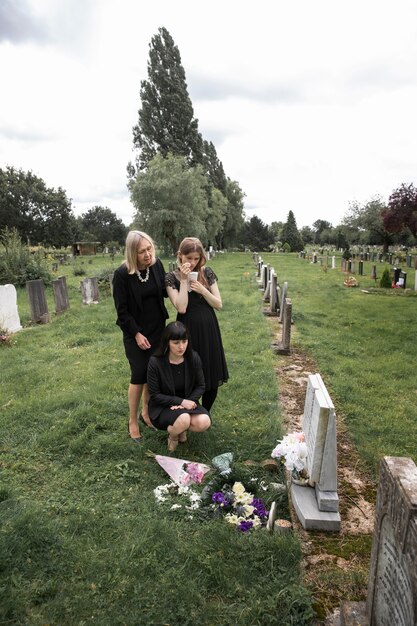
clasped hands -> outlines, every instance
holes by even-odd
[[[197,408],[197,404],[193,401],[186,399],[184,399],[180,405],[176,405],[170,406],[171,410],[179,409],[183,409],[190,410]]]

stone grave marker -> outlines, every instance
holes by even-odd
[[[411,458],[384,457],[381,466],[376,508],[374,538],[372,548],[366,611],[369,626],[415,626],[417,622],[417,467]]]
[[[62,276],[52,281],[55,303],[55,307],[56,313],[60,313],[69,309],[69,302],[66,281],[66,276]]]
[[[291,350],[290,349],[291,323],[292,325],[292,303],[289,298],[285,298],[285,301],[283,305],[284,315],[283,313],[282,330],[282,338],[281,342],[270,344],[275,354],[290,354]]]
[[[271,275],[271,281],[270,304],[270,311],[272,315],[276,315],[278,308],[278,294],[277,290],[278,286],[278,279],[277,274],[273,271]]]
[[[49,323],[50,319],[45,292],[45,287],[42,279],[38,279],[34,280],[26,281],[26,289],[28,294],[31,316],[31,320],[36,323]]]
[[[292,484],[291,489],[292,500],[297,514],[303,527],[308,530],[315,530],[336,531],[340,530],[339,500],[337,492],[337,458],[336,435],[336,418],[334,406],[320,375],[316,374],[309,377],[306,393],[303,417],[303,429],[307,446],[307,468],[312,488]]]
[[[80,281],[82,298],[82,303],[88,305],[92,304],[96,304],[99,302],[99,298],[98,281],[97,276],[92,278],[86,278]]]
[[[282,324],[283,319],[284,311],[283,313],[284,307],[284,303],[287,295],[288,287],[288,283],[289,282],[285,281],[281,290],[280,295],[280,303],[279,307],[280,311],[279,320]]]
[[[10,333],[14,333],[22,329],[17,305],[17,294],[15,286],[11,284],[0,285],[0,329],[1,329]]]

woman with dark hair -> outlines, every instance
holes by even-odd
[[[219,386],[228,381],[228,371],[218,322],[215,311],[222,309],[222,302],[217,282],[217,277],[211,268],[206,266],[206,255],[200,239],[188,237],[181,242],[177,253],[178,269],[167,274],[165,280],[168,295],[172,303],[178,312],[177,319],[185,324],[189,332],[193,348],[200,355],[203,367],[206,389],[202,399],[202,404],[209,412],[215,400]]]
[[[148,402],[147,369],[149,358],[158,346],[168,314],[164,304],[166,293],[164,282],[165,271],[161,261],[155,257],[155,248],[152,240],[146,233],[131,230],[127,236],[125,250],[125,262],[114,272],[113,283],[113,295],[117,313],[117,323],[122,330],[125,353],[130,365],[131,375],[128,392],[129,414],[129,434],[135,443],[142,443],[138,420],[139,403],[142,397],[142,412],[140,417],[148,426],[152,427],[148,410]]]
[[[187,431],[200,432],[207,430],[211,424],[209,412],[197,402],[205,390],[204,377],[200,357],[191,347],[186,327],[180,322],[176,321],[167,325],[163,331],[160,346],[154,355],[150,358],[148,368],[148,385],[150,397],[149,404],[149,415],[153,425],[158,429],[168,431],[168,450],[172,452],[177,448],[178,442],[184,443],[187,438]]]

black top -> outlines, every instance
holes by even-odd
[[[169,407],[176,405],[180,405],[184,398],[197,402],[204,392],[205,388],[204,376],[199,355],[193,350],[191,355],[184,360],[184,392],[181,396],[177,395],[173,372],[167,356],[151,356],[149,360],[148,371],[148,387],[150,396],[149,407],[149,414],[151,419],[155,420],[163,409]]]
[[[133,337],[139,332],[147,336],[152,333],[150,327],[155,326],[156,318],[164,322],[169,316],[163,300],[167,296],[164,281],[165,271],[162,263],[158,258],[154,265],[150,266],[149,280],[145,283],[140,282],[136,273],[130,275],[125,264],[115,270],[113,278],[113,296],[117,313],[116,324],[122,329],[124,336]],[[156,325],[160,326],[160,322]]]

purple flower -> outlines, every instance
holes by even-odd
[[[230,503],[229,501],[224,495],[221,491],[217,492],[212,493],[212,501],[217,504],[221,506],[227,507]]]
[[[248,532],[253,526],[253,522],[249,520],[244,520],[246,521],[241,521],[238,525],[238,530],[242,532]]]
[[[265,508],[265,506],[262,500],[260,499],[254,498],[251,503],[251,504],[255,509],[254,514],[261,518],[265,518],[268,517],[268,512]]]

